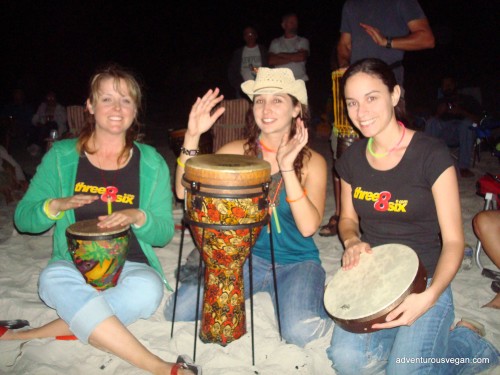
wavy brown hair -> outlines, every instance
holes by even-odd
[[[244,145],[244,154],[251,156],[258,156],[260,152],[259,139],[261,131],[255,121],[255,118],[253,114],[253,109],[251,106],[246,115],[246,128],[247,141]],[[301,171],[303,167],[305,157],[309,158],[311,157],[311,153],[308,143],[298,154],[294,162],[294,167],[295,173],[301,182]],[[293,106],[301,105],[300,117],[303,121],[306,128],[309,128],[310,116],[308,106],[300,103],[298,99],[293,96],[288,94],[292,101]],[[292,118],[289,136],[290,139],[295,135],[297,130],[296,123],[296,118]]]
[[[120,89],[120,80],[126,84],[136,108],[136,114],[132,125],[127,129],[125,137],[125,145],[117,160],[127,159],[133,146],[133,142],[137,138],[141,125],[138,119],[138,115],[141,108],[142,98],[142,94],[141,85],[131,72],[116,64],[110,64],[98,70],[90,79],[88,99],[91,104],[95,105],[99,97],[99,91],[101,83],[105,80],[112,79],[114,87],[118,92]],[[91,154],[95,153],[97,150],[89,145],[95,130],[95,116],[89,113],[86,117],[86,123],[82,129],[77,142],[77,149],[79,153],[85,152]]]

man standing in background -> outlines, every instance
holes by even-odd
[[[402,63],[405,51],[411,51],[434,48],[435,43],[434,36],[427,19],[417,0],[347,0],[343,7],[340,31],[341,35],[337,47],[337,55],[339,67],[345,67],[354,62],[368,57],[381,59],[392,67],[399,85],[403,85],[404,70]]]
[[[281,25],[284,31],[284,35],[278,38],[276,38],[271,42],[269,50],[269,65],[278,68],[287,68],[291,69],[294,75],[295,79],[303,79],[306,83],[309,79],[306,72],[306,62],[310,52],[309,49],[309,41],[305,38],[301,37],[297,35],[298,27],[298,18],[296,14],[291,13],[283,16]]]
[[[236,97],[239,98],[245,97],[241,91],[241,84],[245,81],[255,79],[256,73],[259,67],[268,67],[268,59],[267,50],[261,45],[257,43],[258,34],[255,28],[251,27],[246,27],[243,31],[243,38],[245,42],[245,46],[239,48],[233,53],[228,70],[228,78],[231,85],[234,88]]]

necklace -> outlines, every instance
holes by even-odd
[[[106,190],[101,196],[101,200],[107,204],[108,215],[112,214],[112,202],[116,201],[117,197],[117,194],[119,190],[116,186],[116,180],[119,169],[119,165],[117,160],[117,168],[113,175],[113,181],[111,185],[109,185],[105,177],[103,169],[102,169],[99,157],[96,152],[97,162],[98,160],[100,174],[104,184],[106,186]]]
[[[367,149],[368,151],[373,157],[378,158],[382,158],[389,155],[399,147],[404,138],[406,129],[403,123],[399,121],[398,122],[398,123],[403,129],[402,135],[400,139],[395,146],[385,153],[381,154],[379,153],[375,153],[372,149],[373,137],[370,137],[367,144]]]
[[[272,199],[268,198],[269,204],[269,215],[273,217],[274,217],[277,230],[278,233],[281,233],[281,229],[279,221],[278,214],[276,208],[277,205],[279,205],[279,200],[277,203],[277,201],[283,180],[282,176],[279,182],[274,193],[274,195]],[[268,225],[268,234],[270,230],[269,226],[271,225],[271,224],[270,222]]]
[[[262,142],[261,137],[262,136],[259,136],[259,140],[258,141],[261,148],[262,149],[268,152],[275,153],[278,151],[273,149],[272,149],[268,147]]]

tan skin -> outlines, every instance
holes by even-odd
[[[430,286],[423,292],[410,294],[398,307],[388,314],[385,323],[374,324],[372,328],[383,329],[412,324],[435,304],[438,298],[447,287],[459,269],[463,255],[464,243],[457,178],[455,170],[451,167],[443,172],[431,188],[436,206],[443,242],[442,251]],[[346,81],[345,92],[346,102],[349,116],[355,126],[366,137],[373,137],[373,151],[383,155],[397,144],[402,135],[402,129],[398,124],[393,110],[400,97],[400,89],[397,85],[391,93],[381,80],[365,73],[356,73]],[[344,270],[348,270],[359,265],[361,252],[372,254],[370,243],[363,242],[360,238],[359,220],[351,198],[352,186],[341,178],[341,214],[339,222],[339,233],[346,248],[342,258]],[[375,158],[367,151],[366,156],[369,163],[375,170],[388,170],[394,168],[401,160],[415,132],[407,128],[402,142],[395,151],[382,158]]]
[[[100,168],[107,170],[122,168],[127,164],[128,160],[117,160],[125,143],[125,133],[134,120],[137,112],[135,103],[131,99],[127,85],[122,81],[118,92],[113,86],[112,79],[102,81],[99,93],[99,97],[96,103],[87,102],[87,108],[96,120],[95,131],[91,140],[97,153],[87,155],[91,163]],[[88,342],[93,346],[104,351],[112,353],[135,366],[153,374],[170,374],[171,370],[175,364],[163,360],[151,352],[120,322],[116,316],[111,316],[100,323],[91,334]],[[73,335],[67,323],[61,319],[57,319],[41,327],[24,331],[14,330],[7,330],[0,340],[26,340],[49,337]],[[143,225],[145,221],[144,213],[136,209],[129,209],[115,212],[110,215],[99,216],[99,226],[104,228],[120,225]],[[53,199],[49,207],[50,212],[54,215],[58,212],[78,208],[96,201],[99,197],[86,194],[80,194],[69,197]],[[179,369],[179,374],[193,374],[188,370]]]
[[[413,51],[425,49],[434,48],[435,44],[435,39],[427,19],[410,20],[407,25],[411,33],[403,37],[395,37],[392,41],[392,48],[407,51]],[[347,67],[350,63],[352,43],[351,33],[341,33],[341,35],[337,47],[337,55],[339,67]],[[382,47],[385,47],[387,43],[387,37],[382,34],[380,30],[370,25],[360,23],[359,25],[369,34],[375,44]]]
[[[500,266],[500,210],[490,210],[488,211],[483,211],[476,215],[473,220],[473,224],[474,230],[482,245],[482,248],[498,269]],[[500,309],[500,293],[497,293],[495,297],[488,303],[483,306],[498,309]]]
[[[297,134],[290,139],[288,135],[292,119],[300,115],[300,106],[293,106],[291,99],[287,94],[267,94],[255,96],[253,111],[257,125],[261,128],[261,140],[266,147],[277,152],[263,151],[263,158],[271,164],[271,173],[293,169],[293,162],[302,148],[308,143],[308,132],[301,120],[297,118]],[[282,172],[284,186],[288,197],[297,201],[290,204],[293,215],[298,228],[303,236],[312,236],[316,231],[321,223],[323,215],[326,196],[326,162],[321,155],[311,150],[312,155],[310,160],[305,157],[301,183],[294,172]],[[197,99],[193,106],[189,117],[188,128],[184,141],[184,148],[189,149],[196,149],[201,135],[212,127],[218,117],[222,115],[224,109],[220,108],[211,115],[211,111],[223,98],[218,89],[208,91],[203,97]],[[220,154],[236,154],[243,155],[245,139],[226,144],[216,152]],[[180,182],[185,169],[179,165],[176,172],[176,193],[179,198],[184,199],[184,188]],[[179,158],[181,163],[185,163],[189,156],[181,154]],[[304,196],[304,189],[308,191]]]

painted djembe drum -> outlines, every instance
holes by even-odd
[[[85,279],[87,283],[91,285],[98,290],[104,290],[116,286],[128,253],[129,247],[129,237],[130,235],[129,226],[120,226],[108,228],[101,228],[97,226],[98,219],[80,221],[73,224],[66,229],[66,233],[68,248],[74,263]]]
[[[268,222],[268,206],[267,197],[270,178],[270,163],[250,156],[213,154],[197,156],[188,160],[185,165],[185,172],[182,183],[185,188],[185,221],[189,225],[195,243],[200,251],[205,264],[204,291],[200,335],[202,341],[224,345],[237,339],[246,333],[244,280],[243,275],[243,265],[262,228]]]
[[[355,333],[366,333],[378,331],[371,326],[376,323],[382,323],[390,312],[400,305],[407,296],[412,293],[421,293],[426,289],[427,277],[427,272],[417,255],[410,247],[400,244],[387,244],[372,248],[373,254],[361,253],[360,263],[355,267],[349,270],[339,269],[325,289],[324,300],[325,308],[337,324],[345,330]]]
[[[341,84],[340,82],[347,68],[342,68],[332,72],[333,107],[334,117],[334,126],[333,130],[337,140],[336,151],[337,149],[336,156],[338,159],[346,149],[355,141],[359,140],[359,134],[350,123],[346,112],[342,92]]]

